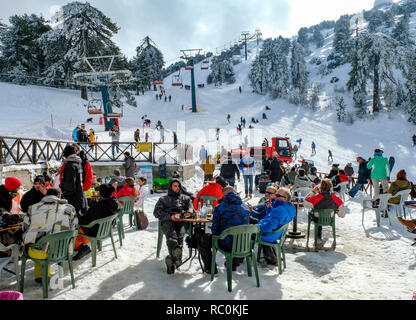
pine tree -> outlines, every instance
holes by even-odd
[[[298,32],[297,40],[303,47],[306,51],[308,49],[309,39],[308,32],[308,28],[304,27],[302,27]]]
[[[111,39],[113,35],[117,33],[119,29],[111,20],[100,11],[92,6],[88,2],[84,3],[74,1],[65,5],[61,9],[52,19],[53,29],[43,35],[39,40],[42,45],[48,65],[45,75],[50,79],[57,76],[61,78],[69,78],[71,72],[87,71],[88,67],[80,61],[80,57],[86,57],[101,56],[113,51],[117,47]],[[98,61],[93,63],[93,67],[101,68]]]
[[[211,68],[211,72],[209,76],[208,75],[207,83],[209,84],[214,83],[217,87],[217,85],[221,85],[224,83],[231,84],[235,82],[235,76],[232,65],[231,61],[227,59],[223,60],[220,56],[220,58],[216,58],[212,59]]]
[[[39,37],[50,29],[46,24],[44,19],[33,14],[29,16],[26,14],[21,16],[15,15],[9,18],[10,26],[2,28],[2,32],[0,33],[2,57],[5,65],[2,71],[8,73],[13,81],[17,83],[35,83],[37,79],[42,73],[45,67],[45,59],[40,46],[36,41]]]
[[[324,37],[323,37],[321,32],[319,28],[315,27],[317,28],[314,28],[312,39],[315,44],[317,48],[321,48],[323,46],[324,42]]]
[[[416,125],[416,51],[411,51],[413,52],[408,53],[406,59],[406,63],[405,70],[404,74],[406,79],[406,83],[405,84],[408,91],[407,110],[409,116],[408,121]]]
[[[401,43],[401,45],[406,46],[411,45],[414,43],[411,39],[409,28],[409,15],[406,13],[401,17],[399,21],[395,27],[392,31],[392,37]]]
[[[291,54],[291,66],[290,64],[291,72],[291,84],[294,92],[291,93],[297,97],[296,100],[300,103],[306,103],[307,91],[308,79],[308,75],[306,70],[306,66],[304,48],[296,41],[292,41]]]
[[[339,98],[337,98],[337,118],[338,122],[343,122],[345,121],[346,113],[345,109],[346,107],[343,96]]]
[[[137,53],[136,56],[131,63],[135,77],[138,79],[138,86],[148,90],[151,89],[153,82],[162,80],[162,71],[164,64],[163,54],[161,52],[156,46],[156,45],[147,35],[143,40],[136,50]]]
[[[350,25],[350,15],[344,15],[335,23],[334,30],[334,38],[333,42],[334,54],[327,57],[330,60],[337,60],[336,65],[333,65],[334,68],[344,63],[348,54],[349,47],[348,46],[348,42],[350,38],[351,34]]]

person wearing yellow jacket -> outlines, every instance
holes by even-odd
[[[95,133],[93,129],[90,129],[89,138],[90,148],[93,148],[95,144],[96,140],[95,135]]]
[[[215,170],[215,163],[211,158],[211,156],[207,156],[207,157],[202,165],[201,163],[201,168],[204,172],[204,182],[209,181],[213,178],[213,174]]]

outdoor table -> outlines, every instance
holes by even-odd
[[[299,202],[295,201],[296,202],[290,202],[295,206],[296,210],[296,214],[293,220],[293,230],[290,232],[288,232],[286,237],[294,239],[298,239],[306,237],[304,236],[306,235],[298,231],[297,230],[297,225],[298,205],[301,207],[303,207],[303,201]]]
[[[186,218],[174,219],[174,221],[179,222],[186,222],[191,223],[191,232],[190,236],[194,235],[193,234],[193,231],[195,227],[203,227],[204,233],[206,229],[206,224],[212,222],[212,215],[207,215],[207,219],[195,218]],[[196,256],[198,253],[198,259],[202,270],[204,270],[201,260],[199,250],[196,248],[191,248],[189,257],[181,263],[178,267],[179,268],[180,267],[190,260],[192,261]]]

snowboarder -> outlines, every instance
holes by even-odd
[[[315,142],[312,141],[311,148],[312,146],[312,154],[316,154],[316,146]]]
[[[249,129],[253,129],[254,128],[251,124],[249,127]]]
[[[331,150],[328,150],[328,163],[330,160],[330,158],[333,163],[333,158]]]
[[[240,85],[239,87],[239,89],[240,95],[242,93],[242,89]]]
[[[263,114],[263,119],[266,120],[268,119],[266,114],[264,112]]]

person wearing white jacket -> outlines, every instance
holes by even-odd
[[[139,198],[136,204],[136,206],[140,209],[144,211],[144,202],[145,198],[149,195],[149,188],[147,183],[147,179],[144,177],[140,177],[138,180],[139,189],[140,193]]]

